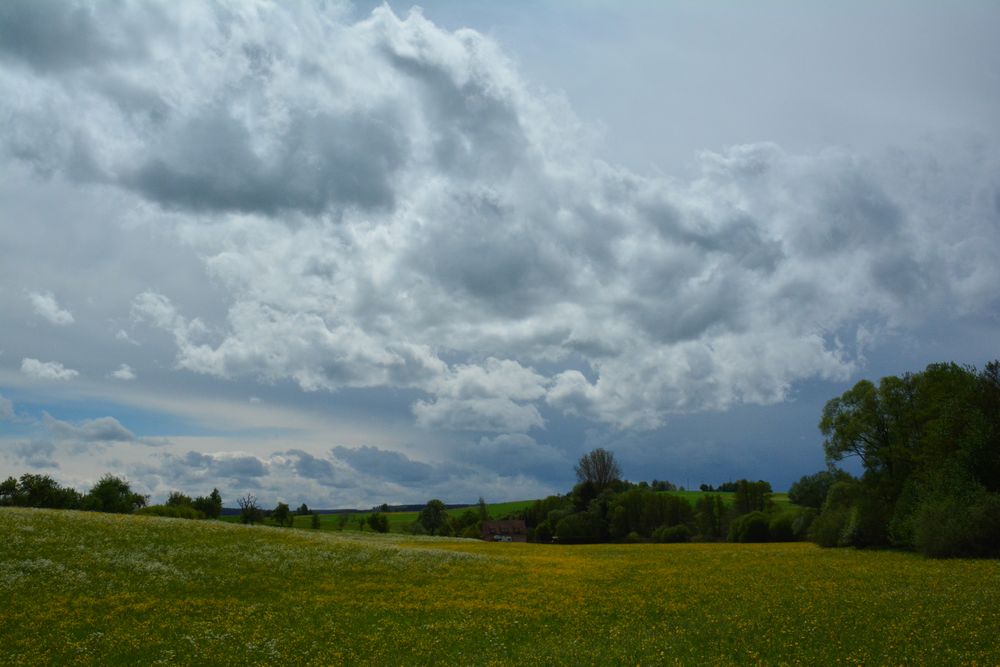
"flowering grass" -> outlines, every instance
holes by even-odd
[[[808,544],[733,545],[725,544],[552,546],[273,528],[145,517],[0,508],[0,664],[591,664],[870,663],[997,664],[1000,660],[1000,561],[930,561],[911,554],[820,549]]]

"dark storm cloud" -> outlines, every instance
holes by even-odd
[[[0,54],[12,59],[23,62],[41,71],[55,71],[95,66],[116,56],[125,55],[135,44],[116,43],[105,30],[100,18],[98,8],[84,3],[55,0],[8,0],[0,4]]]
[[[190,451],[180,457],[169,455],[165,457],[165,461],[176,476],[191,474],[213,478],[222,478],[245,481],[266,476],[269,472],[263,461],[254,456],[240,453],[206,454]]]
[[[298,115],[291,120],[270,154],[261,155],[253,149],[252,131],[225,109],[216,109],[184,120],[169,128],[149,153],[147,159],[121,181],[149,199],[170,207],[203,211],[257,212],[271,215],[288,210],[319,215],[334,204],[341,207],[392,208],[394,197],[390,182],[406,155],[406,139],[395,130],[396,125],[390,115],[377,112],[339,115],[324,112]]]
[[[358,472],[371,477],[403,484],[416,484],[430,481],[436,474],[433,466],[417,461],[413,461],[400,452],[385,450],[370,446],[351,448],[336,446],[331,451],[335,457],[345,462]]]
[[[303,478],[315,481],[324,486],[338,487],[353,486],[353,482],[343,469],[338,469],[330,460],[314,456],[307,452],[300,450],[289,450],[283,454],[292,460],[292,467],[297,475]]]
[[[105,417],[89,420],[85,420],[77,424],[56,419],[45,413],[43,417],[43,422],[54,438],[62,440],[73,440],[85,442],[134,442],[138,440],[135,435],[113,417]]]
[[[424,104],[425,121],[431,131],[435,161],[438,168],[462,178],[505,176],[524,158],[528,143],[520,126],[518,111],[509,100],[490,87],[493,82],[472,77],[460,82],[456,80],[455,72],[445,64],[428,60],[423,54],[419,57],[402,54],[387,47],[387,57],[394,67],[420,84],[418,88]]]
[[[90,443],[100,445],[105,445],[117,443],[135,443],[155,447],[166,445],[170,442],[162,438],[150,438],[138,437],[112,416],[84,420],[74,423],[57,419],[47,413],[43,413],[41,423],[53,439],[83,445]]]
[[[30,441],[16,442],[9,445],[11,452],[18,461],[32,468],[56,468],[60,467],[54,456],[56,449],[53,443],[42,440],[32,440]]]

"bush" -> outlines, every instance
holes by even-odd
[[[792,503],[803,506],[818,509],[822,507],[831,486],[837,482],[851,479],[849,473],[836,469],[817,472],[812,475],[803,476],[789,488],[788,497]]]
[[[698,531],[699,539],[707,541],[723,539],[727,535],[729,511],[720,495],[705,495],[697,499],[695,506],[695,520]]]
[[[860,548],[886,546],[890,543],[887,530],[892,514],[892,505],[885,500],[876,496],[873,489],[863,489],[855,503],[851,508],[846,525],[843,530],[840,541],[840,546],[852,546]]]
[[[240,508],[240,523],[252,525],[263,521],[263,511],[258,507],[256,498],[253,494],[249,494],[238,499],[238,503]]]
[[[129,483],[125,480],[108,474],[101,478],[84,498],[82,504],[83,510],[111,513],[130,513],[146,505],[147,497],[131,491]]]
[[[799,513],[792,511],[779,513],[771,518],[768,525],[768,537],[769,541],[778,542],[786,542],[795,541],[797,538],[794,528],[794,523]]]
[[[76,490],[69,487],[62,487],[48,475],[24,474],[16,481],[12,476],[0,485],[0,505],[62,509],[77,509],[82,501],[82,497]]]
[[[632,531],[626,536],[624,541],[627,543],[639,543],[643,542],[643,538],[636,532]]]
[[[569,515],[561,519],[555,529],[555,536],[561,543],[595,542],[601,540],[600,518],[593,515],[588,511]]]
[[[692,530],[687,526],[682,524],[673,526],[661,526],[653,532],[653,541],[659,543],[679,543],[690,542],[692,537]]]
[[[192,501],[192,505],[195,509],[204,513],[206,517],[214,519],[218,518],[221,514],[222,506],[222,500],[218,489],[213,488],[213,491],[206,497],[199,496]]]
[[[809,537],[809,532],[813,523],[819,514],[818,510],[811,507],[806,507],[796,513],[792,526],[792,530],[796,540],[805,540]]]
[[[321,525],[320,515],[316,513],[311,513],[311,520],[310,527],[313,529],[320,529]]]
[[[809,539],[822,547],[833,547],[842,546],[841,539],[850,517],[850,508],[828,508],[823,511],[812,523],[809,529]]]
[[[282,527],[286,526],[290,527],[293,525],[294,519],[288,504],[280,501],[270,513],[271,518],[277,525]]]
[[[553,533],[552,524],[547,520],[538,524],[534,529],[533,537],[532,541],[542,543],[547,543],[552,541]]]
[[[164,505],[173,507],[192,506],[192,499],[188,496],[180,492],[174,491],[168,495],[168,497]]]
[[[388,517],[380,512],[376,512],[369,515],[366,522],[374,531],[381,533],[387,533],[389,530],[389,522]]]
[[[143,515],[185,519],[193,520],[204,519],[205,515],[201,512],[188,505],[154,505],[141,508],[135,514]]]
[[[916,548],[924,555],[935,558],[958,557],[1000,557],[1000,494],[988,493],[981,487],[970,490],[948,494],[935,494],[921,502],[914,517],[914,540]]]
[[[769,542],[769,519],[767,515],[759,510],[738,517],[731,523],[728,539],[731,542],[749,543],[754,542]]]
[[[860,494],[861,487],[857,480],[835,482],[829,489],[821,514],[813,522],[809,530],[809,538],[821,547],[847,546],[844,538],[846,529],[851,518],[852,507]]]

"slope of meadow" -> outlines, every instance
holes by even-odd
[[[0,664],[384,664],[388,663],[505,664],[821,663],[844,662],[885,663],[994,664],[1000,654],[1000,561],[930,561],[911,554],[820,549],[804,543],[745,545],[720,544],[551,546],[257,527],[145,517],[2,508],[0,517]]]

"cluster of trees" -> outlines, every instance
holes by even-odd
[[[114,513],[129,513],[145,506],[149,500],[146,496],[133,492],[129,484],[126,480],[111,475],[104,475],[85,495],[72,488],[62,486],[48,475],[24,474],[18,479],[10,477],[0,484],[0,505],[62,509],[77,509],[91,511]]]
[[[822,546],[891,547],[917,550],[931,557],[967,556],[1000,557],[1000,362],[992,361],[982,371],[953,364],[932,364],[922,372],[882,378],[877,385],[865,379],[825,405],[819,426],[825,437],[824,450],[830,467],[848,457],[858,457],[864,472],[858,479],[835,469],[802,478],[789,492],[797,501],[821,510],[811,528],[811,538]]]
[[[214,488],[208,496],[200,496],[193,498],[180,492],[171,492],[164,504],[148,506],[139,509],[137,513],[151,515],[190,519],[214,519],[220,517],[222,510],[222,499],[218,489]]]
[[[740,542],[802,539],[808,526],[808,518],[803,518],[804,511],[779,512],[771,500],[772,488],[766,481],[741,480],[732,483],[732,502],[728,504],[722,495],[703,495],[692,505],[685,497],[669,493],[677,488],[664,482],[634,484],[621,479],[621,471],[611,452],[598,448],[581,458],[576,468],[578,483],[569,494],[553,496],[540,500],[521,512],[533,541],[569,543],[620,541],[684,542],[693,540],[708,541],[728,540]]]
[[[478,538],[481,534],[482,522],[489,519],[489,512],[484,498],[480,497],[475,508],[465,509],[461,514],[449,515],[445,504],[439,499],[431,499],[419,513],[416,521],[406,526],[409,533],[421,535],[454,536],[469,538]]]
[[[106,473],[85,495],[71,487],[61,485],[48,475],[28,473],[17,479],[10,477],[0,484],[0,505],[57,509],[67,509],[113,513],[133,513],[191,519],[218,518],[222,510],[222,498],[216,488],[207,496],[192,498],[179,492],[172,492],[163,505],[148,505],[148,496],[134,492],[128,480]]]

